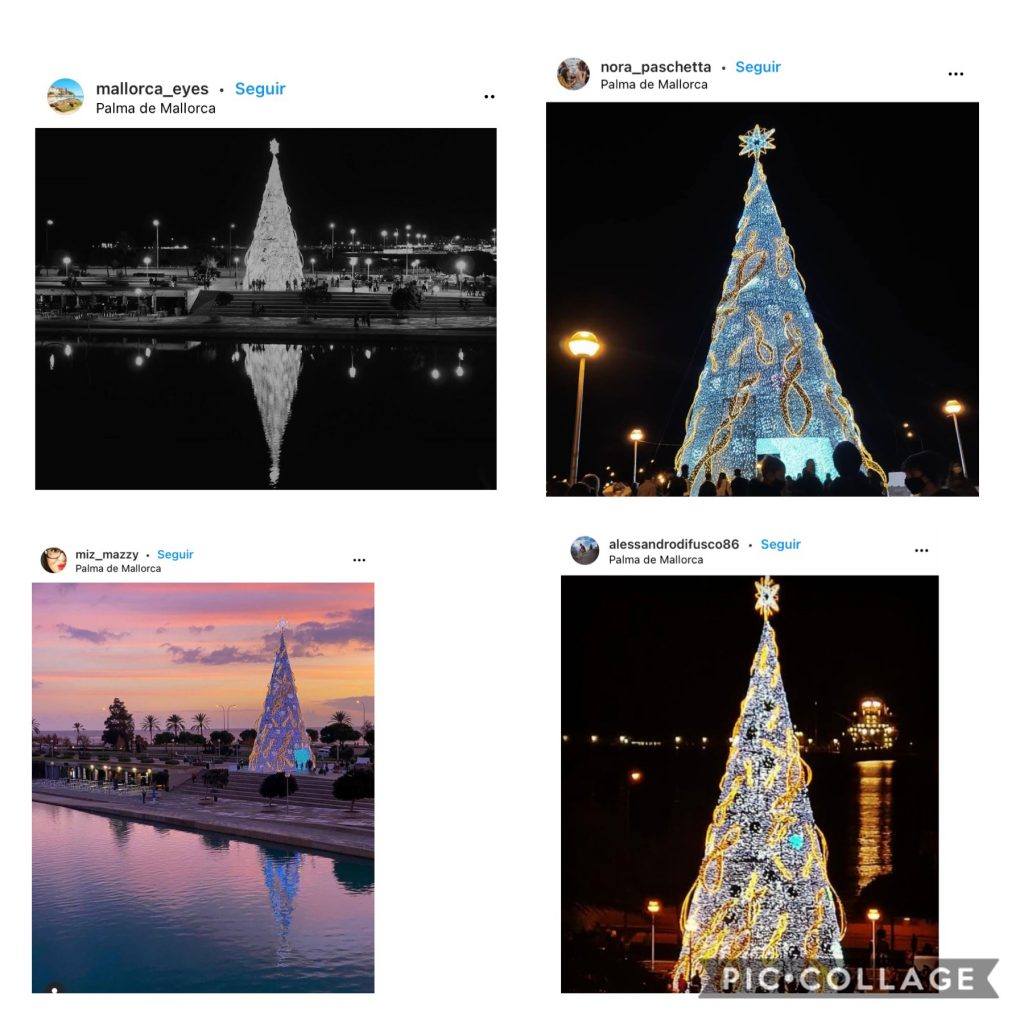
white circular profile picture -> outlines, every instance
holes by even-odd
[[[47,102],[51,109],[60,114],[74,113],[81,108],[84,102],[84,91],[78,82],[69,78],[61,78],[52,83],[49,87],[47,95]]]
[[[600,549],[598,542],[594,538],[587,536],[580,536],[571,544],[570,551],[572,557],[578,564],[585,565],[591,564],[599,557]]]
[[[557,77],[560,85],[567,90],[574,91],[581,89],[588,83],[590,76],[590,70],[586,62],[579,58],[569,58],[562,61],[558,68]]]

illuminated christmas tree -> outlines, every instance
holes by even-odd
[[[272,157],[270,169],[252,242],[246,253],[243,287],[248,288],[250,282],[262,282],[266,290],[284,290],[287,282],[290,287],[303,280],[303,264],[297,243],[297,238],[291,222],[290,211],[285,195],[278,162],[279,143],[271,139],[270,150]]]
[[[685,424],[684,441],[676,456],[676,470],[687,464],[692,495],[708,472],[714,480],[722,470],[730,476],[739,467],[748,479],[754,478],[759,457],[772,454],[782,459],[790,476],[797,476],[808,459],[814,459],[820,476],[833,471],[832,453],[839,441],[851,441],[860,450],[865,468],[886,483],[886,474],[866,450],[849,401],[845,398],[806,297],[804,280],[796,266],[795,253],[771,196],[762,162],[763,153],[774,149],[773,130],[757,126],[741,137],[741,153],[754,159],[731,259],[712,328],[710,349]]]
[[[763,630],[751,670],[751,680],[732,733],[719,798],[706,834],[704,856],[696,879],[683,903],[680,920],[684,944],[672,978],[676,992],[697,974],[703,989],[720,990],[723,965],[748,966],[775,965],[798,976],[805,967],[819,966],[823,973],[844,963],[840,941],[846,928],[842,908],[827,876],[827,844],[813,817],[807,790],[812,772],[801,756],[784,691],[774,630],[768,619],[777,611],[779,586],[768,576],[755,583],[756,609],[763,617]]]
[[[249,766],[252,770],[269,773],[304,770],[309,762],[315,763],[303,719],[285,642],[284,631],[286,624],[283,620],[279,623],[280,640],[262,714],[257,725],[257,735],[250,755]]]

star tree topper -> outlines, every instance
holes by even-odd
[[[755,610],[761,613],[765,621],[773,614],[779,611],[778,597],[780,586],[772,580],[771,576],[766,576],[755,582]]]
[[[269,145],[270,151],[272,155],[278,155],[279,151],[279,142],[275,139],[271,139]]]
[[[279,632],[284,633],[289,624],[287,620],[283,617],[279,619],[276,627]]]
[[[756,124],[748,133],[738,136],[741,143],[740,155],[748,155],[759,161],[761,156],[765,152],[776,148],[772,140],[775,129],[762,128],[760,125]]]

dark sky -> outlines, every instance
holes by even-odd
[[[708,734],[724,739],[731,730],[749,682],[749,669],[760,638],[761,618],[754,610],[753,577],[663,577],[567,576],[562,578],[562,657],[563,731],[569,734],[648,737]],[[812,735],[816,698],[821,739],[832,738],[847,724],[834,713],[848,716],[862,696],[878,696],[892,706],[903,736],[921,747],[937,744],[938,684],[938,577],[784,577],[780,579],[780,612],[772,617],[778,640],[783,681],[796,727]]]
[[[362,240],[378,239],[382,228],[404,230],[405,225],[435,238],[457,234],[488,239],[495,224],[495,132],[490,129],[50,129],[37,131],[37,226],[52,218],[50,247],[70,250],[114,239],[124,230],[136,244],[151,244],[153,218],[161,220],[161,241],[225,239],[229,222],[237,223],[234,240],[247,243],[254,227],[270,163],[269,139],[279,139],[282,177],[300,244],[329,240],[328,222],[338,224],[337,241],[348,240],[350,227],[356,226]]]
[[[580,472],[611,466],[631,475],[631,448],[624,439],[631,427],[642,426],[650,439],[673,442],[658,451],[658,467],[669,466],[683,434],[683,422],[708,351],[712,321],[729,261],[751,160],[738,157],[738,135],[756,124],[775,128],[776,149],[763,158],[770,188],[807,284],[807,295],[843,389],[853,404],[866,446],[890,470],[912,450],[899,425],[909,420],[926,446],[955,455],[954,430],[938,409],[946,398],[959,397],[972,412],[961,423],[969,472],[977,478],[978,246],[978,109],[976,104],[876,104],[554,103],[548,105],[548,473],[564,474],[568,468],[575,395],[575,367],[558,346],[576,328],[593,329],[606,343],[605,351],[588,366]]]

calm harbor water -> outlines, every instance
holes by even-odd
[[[122,488],[483,489],[495,487],[495,360],[493,343],[372,337],[364,343],[341,342],[307,345],[156,341],[146,338],[85,342],[75,337],[48,338],[37,345],[37,486],[41,488]]]
[[[373,990],[373,862],[311,854],[210,833],[194,833],[43,804],[33,804],[33,992],[47,991],[55,985],[68,992],[369,992]]]

